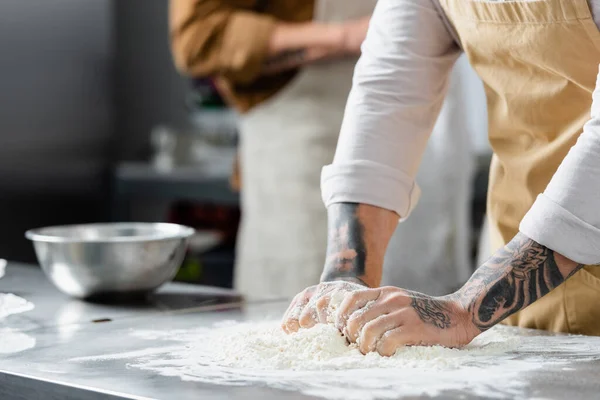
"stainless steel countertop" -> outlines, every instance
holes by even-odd
[[[232,290],[177,283],[170,283],[163,286],[145,301],[117,305],[90,303],[68,297],[57,290],[44,275],[40,268],[36,266],[14,263],[9,263],[6,269],[6,275],[0,281],[0,293],[6,292],[20,296],[34,303],[35,309],[26,313],[11,316],[6,320],[0,320],[0,329],[4,324],[24,332],[38,328],[81,323],[89,323],[96,320],[110,319],[114,321],[123,319],[142,318],[170,311],[185,310],[214,306],[219,304],[240,303],[242,298]]]
[[[241,305],[233,292],[174,284],[168,285],[146,305],[124,307],[88,304],[66,298],[46,282],[40,270],[26,266],[9,264],[6,277],[0,280],[0,292],[13,292],[31,301],[37,306],[34,311],[0,320],[0,342],[8,331],[26,336],[35,342],[32,348],[10,354],[0,354],[0,399],[161,399],[196,400],[201,398],[222,399],[303,399],[312,398],[296,392],[279,390],[262,385],[244,386],[220,386],[200,382],[184,381],[177,377],[160,376],[148,371],[126,367],[133,359],[120,358],[89,362],[74,362],[73,358],[142,351],[148,348],[148,341],[134,338],[130,333],[133,328],[144,330],[173,330],[206,327],[223,320],[253,320],[279,317],[287,305],[286,302]],[[600,392],[600,338],[584,338],[591,349],[599,349],[596,356],[583,360],[580,354],[561,353],[559,357],[567,362],[560,365],[550,364],[537,370],[528,372],[525,378],[529,385],[523,393],[530,398],[560,399],[597,398]],[[439,398],[477,398],[468,390],[442,393]],[[490,393],[502,397],[503,389],[491,375],[489,381]],[[549,336],[543,332],[523,331],[523,337]],[[97,323],[90,321],[109,318],[111,322]],[[552,335],[559,338],[568,336]],[[526,358],[528,353],[519,356]],[[159,346],[168,344],[155,343]]]

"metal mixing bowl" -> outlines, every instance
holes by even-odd
[[[134,295],[144,294],[157,288],[174,277],[183,260],[189,239],[195,231],[191,228],[175,224],[159,223],[111,223],[48,227],[26,231],[26,237],[32,240],[38,260],[43,270],[51,282],[64,293],[77,298],[88,298],[105,296]]]

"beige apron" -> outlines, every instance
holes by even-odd
[[[589,117],[600,57],[600,34],[593,20],[586,0],[554,0],[491,2],[464,0],[441,0],[442,5],[457,31],[464,49],[471,63],[485,84],[488,106],[490,142],[495,152],[491,168],[488,207],[492,250],[496,250],[512,239],[517,232],[520,221],[532,205],[537,195],[543,191],[570,148],[576,141]],[[600,335],[600,267],[588,266],[547,296],[506,321],[512,325],[556,331]]]
[[[295,80],[273,97],[242,116],[240,121],[242,177],[242,223],[238,239],[235,284],[235,288],[250,299],[289,298],[309,286],[318,283],[325,259],[327,239],[327,214],[320,195],[320,173],[323,166],[332,162],[346,102],[351,86],[356,58],[304,67]],[[315,20],[323,22],[335,22],[359,18],[372,13],[377,0],[317,0],[315,7]]]

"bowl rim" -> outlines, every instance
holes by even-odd
[[[193,228],[183,225],[171,223],[124,222],[119,222],[115,223],[96,223],[82,224],[60,225],[50,226],[31,229],[25,232],[25,237],[34,242],[59,243],[135,243],[162,240],[189,238],[197,231]],[[52,235],[43,232],[46,230],[55,229],[101,227],[112,227],[110,226],[133,227],[137,227],[142,226],[146,228],[157,228],[157,232],[151,235],[129,236],[119,236],[104,238],[81,239],[81,238]],[[168,228],[163,231],[161,229]]]

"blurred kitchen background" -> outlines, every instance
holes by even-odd
[[[235,235],[240,217],[237,194],[230,190],[229,179],[235,154],[236,138],[235,114],[225,106],[208,81],[191,82],[177,74],[172,63],[167,34],[167,0],[100,0],[88,2],[72,0],[2,0],[0,6],[0,178],[0,258],[35,263],[32,245],[22,237],[26,229],[42,226],[115,220],[168,221],[191,225],[199,230],[177,279],[219,286],[230,287],[234,258]],[[485,210],[487,171],[490,155],[485,131],[474,140],[479,162],[474,187],[473,228],[478,234]],[[474,235],[474,253],[479,238]]]

